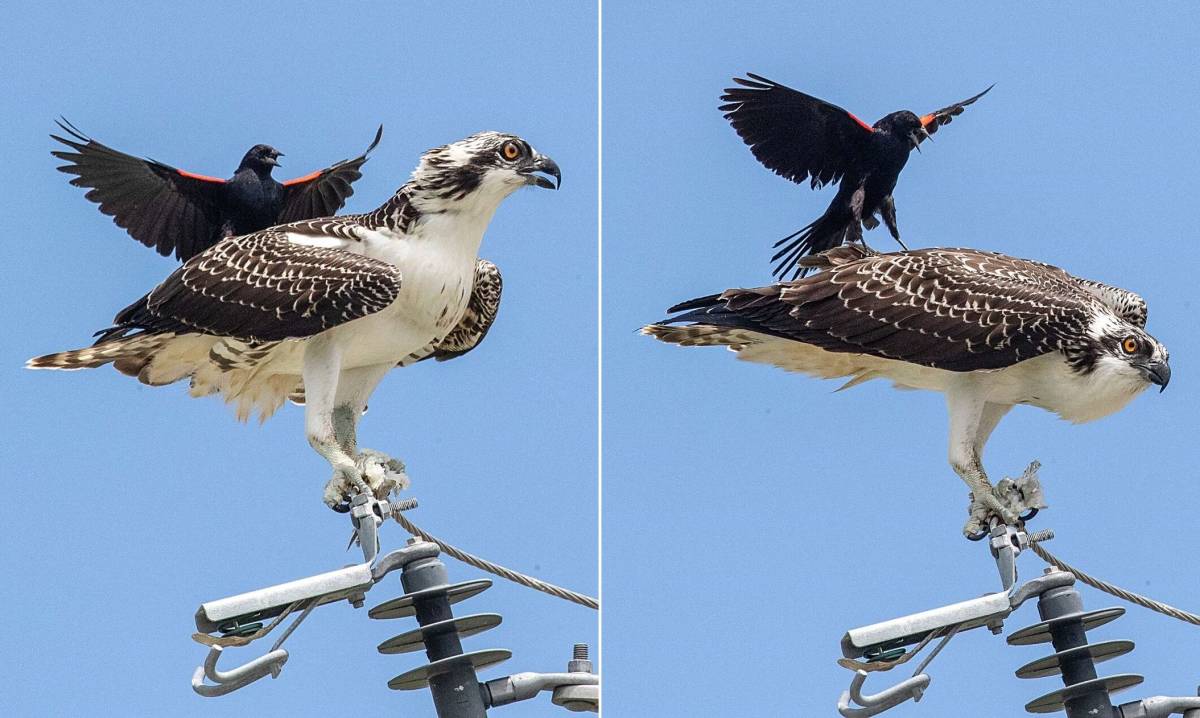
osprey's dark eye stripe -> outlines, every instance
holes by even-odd
[[[1137,338],[1132,336],[1128,336],[1122,342],[1122,349],[1126,354],[1131,355],[1136,354],[1140,346],[1140,344]]]
[[[522,154],[523,150],[519,143],[510,140],[506,142],[501,146],[500,153],[502,158],[509,161],[513,161],[519,158]]]

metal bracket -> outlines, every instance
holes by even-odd
[[[1024,707],[1031,713],[1047,713],[1065,709],[1069,715],[1102,715],[1106,718],[1165,718],[1179,713],[1186,718],[1200,718],[1200,697],[1157,696],[1112,707],[1110,693],[1142,682],[1142,676],[1127,673],[1097,679],[1093,664],[1132,651],[1132,641],[1115,641],[1087,644],[1082,632],[1112,620],[1125,611],[1119,608],[1084,613],[1072,573],[1048,567],[1042,575],[1018,586],[1017,557],[1033,544],[1054,538],[1049,529],[1027,534],[1024,524],[1046,506],[1037,472],[1040,466],[1035,460],[1018,480],[1004,479],[993,492],[1015,519],[1008,525],[993,517],[988,532],[967,537],[975,541],[990,535],[989,550],[995,562],[1003,591],[848,631],[842,639],[843,658],[837,663],[856,671],[849,688],[840,695],[837,711],[846,718],[865,718],[879,714],[910,700],[920,701],[932,680],[923,670],[955,633],[985,625],[998,634],[1008,616],[1031,598],[1038,597],[1042,622],[1009,635],[1007,642],[1014,645],[1053,642],[1057,653],[1022,666],[1015,674],[1020,678],[1035,678],[1061,673],[1066,687],[1033,700]],[[909,678],[874,695],[861,692],[869,672],[891,670],[912,658],[936,636],[945,637]],[[905,647],[917,644],[909,653]]]
[[[211,647],[204,663],[193,672],[192,689],[201,696],[212,697],[224,695],[244,687],[268,675],[277,678],[290,655],[281,645],[316,607],[345,600],[356,608],[363,606],[366,592],[394,570],[415,559],[437,555],[436,545],[418,541],[378,558],[378,528],[390,513],[415,507],[415,499],[394,504],[361,494],[352,499],[350,513],[356,536],[363,552],[363,562],[312,576],[201,604],[194,617],[198,632],[193,638]],[[217,662],[226,648],[243,646],[267,635],[300,606],[303,611],[287,628],[267,653],[228,671],[217,670]],[[264,627],[262,621],[266,619],[274,619]]]
[[[1018,576],[1016,561],[1017,556],[1029,546],[1029,539],[1023,524],[1001,524],[993,522],[990,536],[989,547],[992,555],[995,560],[1002,584],[1002,590],[1009,591],[1015,586]]]
[[[932,678],[924,671],[945,646],[962,628],[962,623],[951,627],[945,632],[938,644],[916,669],[910,678],[890,688],[873,695],[862,695],[861,688],[868,672],[859,668],[852,680],[850,688],[841,695],[838,705],[839,713],[846,718],[863,718],[879,714],[911,699],[918,703]],[[923,649],[935,634],[931,633],[924,638],[914,654]],[[851,702],[859,704],[860,708],[852,707]]]
[[[498,679],[491,680],[483,684],[489,705],[495,707],[532,698],[543,691],[552,691],[557,694],[560,688],[571,686],[599,686],[599,677],[589,673],[548,673],[522,672]]]
[[[317,607],[345,600],[357,609],[365,603],[365,594],[394,570],[402,570],[401,582],[409,593],[370,610],[371,618],[390,618],[417,615],[422,628],[384,642],[379,651],[386,653],[408,652],[424,646],[432,662],[394,678],[388,685],[398,690],[429,686],[440,711],[447,699],[459,708],[463,682],[454,683],[454,671],[468,665],[475,710],[461,715],[483,715],[485,706],[497,706],[534,697],[544,691],[552,692],[552,703],[572,711],[599,711],[599,677],[593,673],[586,644],[575,644],[573,657],[564,673],[521,673],[480,684],[473,669],[507,659],[511,654],[503,649],[462,654],[458,636],[480,632],[499,624],[500,617],[490,613],[453,619],[448,604],[468,598],[491,584],[485,579],[449,585],[437,544],[412,538],[405,547],[379,556],[378,528],[388,516],[415,506],[415,500],[392,503],[360,494],[351,501],[348,512],[356,529],[350,545],[357,541],[363,552],[363,562],[332,571],[202,604],[196,613],[197,641],[210,646],[205,662],[192,673],[192,689],[205,698],[226,695],[270,675],[277,678],[290,655],[281,645]],[[302,612],[282,633],[269,652],[228,671],[217,670],[217,663],[226,647],[243,646],[270,633],[291,614],[302,607]],[[436,594],[447,614],[443,620],[429,613],[437,608]],[[435,656],[431,644],[446,656]]]
[[[578,712],[586,711],[599,712],[599,676],[593,673],[593,664],[588,658],[588,645],[576,643],[567,673],[546,673],[522,672],[481,684],[485,702],[490,708],[532,698],[544,691],[552,691],[552,702],[571,711]]]
[[[1200,697],[1177,697],[1155,696],[1148,698],[1120,705],[1117,709],[1121,718],[1166,718],[1171,715],[1180,714],[1185,718],[1200,718]]]
[[[1000,575],[1003,590],[972,599],[850,630],[844,636],[841,643],[843,658],[838,664],[856,671],[850,687],[840,695],[838,712],[846,718],[865,718],[881,713],[910,700],[919,701],[932,680],[924,670],[950,639],[958,632],[986,626],[994,633],[1001,632],[1005,619],[1028,599],[1051,589],[1074,584],[1074,579],[1068,572],[1052,571],[1017,586],[1016,558],[1031,544],[1021,519],[1013,524],[991,524],[989,548]],[[921,651],[932,640],[938,637],[942,640],[909,678],[878,693],[864,694],[862,689],[869,672],[890,670],[904,663]],[[1034,509],[1039,504],[1044,505],[1036,475],[1038,465],[1034,461],[1021,479],[1015,482],[1009,480],[1008,495],[1013,498],[1011,505]],[[904,648],[913,644],[917,647],[906,654]],[[1052,537],[1051,532],[1041,532],[1042,537]]]

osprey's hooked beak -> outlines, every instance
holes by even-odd
[[[558,189],[561,185],[561,172],[556,163],[551,158],[537,153],[530,165],[520,170],[520,174],[526,175],[528,184],[548,189]],[[552,176],[556,181],[552,183],[548,178],[535,173],[541,173]]]
[[[281,166],[277,158],[285,155],[282,153],[277,153],[276,155],[269,157],[265,160],[266,164],[272,166],[277,167]]]
[[[1160,387],[1160,394],[1167,386],[1171,377],[1171,370],[1168,363],[1164,361],[1162,362],[1152,362],[1141,367],[1148,381]]]

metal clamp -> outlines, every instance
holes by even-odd
[[[1018,577],[1016,559],[1019,554],[1029,546],[1029,539],[1022,522],[1017,524],[1002,524],[994,521],[990,533],[989,547],[1001,578],[1002,590],[1007,591],[1015,586]]]
[[[918,703],[932,679],[924,670],[956,634],[962,629],[964,624],[960,623],[949,627],[943,632],[939,631],[928,633],[915,650],[905,660],[923,649],[935,635],[943,636],[938,644],[916,669],[910,678],[890,688],[873,695],[863,695],[861,689],[868,672],[862,669],[857,670],[848,690],[841,695],[838,705],[839,713],[846,718],[864,718],[881,713],[905,702],[910,699]],[[852,707],[851,702],[859,704],[860,708]],[[896,661],[896,665],[904,661]]]
[[[1052,589],[1073,584],[1075,579],[1067,572],[1053,571],[1017,586],[1016,558],[1031,543],[1021,520],[1010,525],[993,523],[989,547],[999,573],[1003,590],[972,599],[850,630],[844,636],[841,643],[844,658],[838,663],[855,671],[850,687],[840,695],[838,712],[846,718],[863,718],[876,715],[910,700],[919,701],[932,680],[924,670],[951,638],[959,632],[985,626],[997,634],[1003,629],[1004,620],[1027,600]],[[869,672],[890,670],[908,661],[939,636],[941,640],[909,678],[876,694],[863,694],[862,689]],[[1031,466],[1023,480],[1024,496],[1036,502],[1041,503],[1040,488],[1036,484],[1036,464]],[[1038,533],[1044,540],[1053,535],[1048,531]],[[906,647],[914,644],[915,648],[906,654]]]
[[[580,712],[584,711],[599,712],[599,677],[592,672],[592,663],[588,658],[588,645],[576,643],[567,673],[546,673],[522,672],[481,684],[486,705],[494,707],[532,698],[543,691],[553,691],[552,702],[571,711]]]
[[[419,502],[414,498],[395,501],[389,501],[385,499],[377,499],[367,494],[356,494],[350,502],[348,510],[354,528],[347,549],[357,543],[363,552],[364,562],[372,562],[376,558],[379,548],[378,529],[386,519],[401,512],[416,508]]]
[[[364,561],[347,567],[205,603],[196,611],[195,620],[198,632],[193,638],[211,647],[204,663],[193,672],[192,687],[197,694],[207,697],[221,696],[242,688],[268,675],[278,677],[290,654],[280,646],[318,606],[345,600],[356,608],[363,606],[366,593],[390,572],[415,559],[437,554],[436,546],[424,543],[413,544],[378,558],[378,528],[390,513],[415,507],[415,499],[394,504],[358,494],[351,503],[350,512],[355,534],[362,549]],[[217,662],[226,648],[246,645],[269,634],[294,611],[302,608],[301,613],[284,631],[269,652],[228,671],[217,670]],[[265,627],[262,621],[272,619]]]
[[[484,683],[487,701],[490,706],[495,707],[532,698],[542,691],[551,691],[558,693],[558,688],[572,686],[599,686],[599,677],[591,674],[522,672]]]

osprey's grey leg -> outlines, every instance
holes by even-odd
[[[353,408],[345,405],[334,406],[332,417],[334,433],[339,444],[345,453],[352,457],[357,456],[357,444],[356,431],[358,418],[355,414]]]
[[[988,402],[984,405],[976,435],[975,446],[977,454],[982,457],[984,447],[1000,420],[1012,409],[1012,405]]]
[[[978,535],[980,531],[988,531],[988,517],[998,514],[1007,523],[1011,523],[1017,518],[1005,507],[997,509],[997,506],[1003,506],[993,487],[987,484],[987,492],[981,500],[979,493],[974,493],[970,511],[971,517],[968,521],[968,526],[964,528],[964,533],[971,535]],[[973,448],[973,454],[980,463],[979,472],[983,472],[981,460],[986,443],[999,422],[1011,409],[1012,405],[991,403],[985,404],[980,415]]]
[[[334,478],[327,484],[324,496],[325,503],[333,508],[342,501],[341,493],[334,486],[356,487],[367,490],[362,478],[362,472],[356,465],[352,450],[348,451],[345,436],[345,414],[336,411],[339,378],[341,373],[341,348],[326,335],[311,338],[306,346],[302,373],[305,389],[305,416],[306,434],[310,445],[329,462],[334,471]],[[343,436],[339,437],[338,424],[342,424]]]
[[[356,435],[357,424],[362,415],[371,394],[393,365],[389,363],[343,371],[336,398],[336,416],[344,417],[344,429],[339,432],[343,448],[353,457],[362,477],[376,498],[385,498],[394,490],[408,488],[409,482],[403,462],[380,452],[358,447]]]
[[[956,474],[967,484],[971,491],[970,517],[963,529],[964,535],[975,536],[986,530],[989,516],[996,515],[1006,522],[1015,521],[1017,517],[1011,514],[993,493],[982,464],[982,452],[987,439],[1000,420],[1011,407],[989,403],[973,389],[973,382],[964,377],[963,385],[947,392],[947,400],[950,418],[949,461]]]

